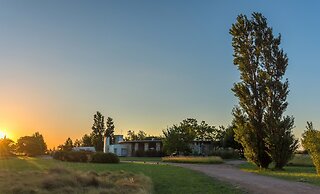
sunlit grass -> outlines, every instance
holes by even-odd
[[[189,156],[191,157],[184,156],[181,156],[177,157],[163,157],[162,160],[164,162],[182,163],[196,163],[213,164],[218,164],[223,163],[223,159],[222,161],[221,157],[216,156],[204,157],[199,157]]]
[[[183,168],[164,164],[154,164],[132,163],[108,164],[78,163],[64,162],[55,160],[47,159],[22,157],[18,158],[13,158],[4,160],[0,160],[0,170],[8,170],[12,172],[23,173],[23,172],[32,171],[42,172],[51,168],[62,167],[68,169],[73,169],[85,172],[90,171],[98,172],[99,173],[108,171],[109,173],[114,171],[119,172],[123,171],[138,174],[143,174],[151,178],[154,186],[154,193],[161,193],[165,194],[170,193],[207,193],[218,194],[222,193],[226,194],[243,193],[243,192],[226,183],[221,182],[198,172]]]
[[[264,175],[275,177],[288,180],[302,182],[306,182],[311,184],[318,185],[320,186],[320,176],[317,175],[315,167],[301,166],[286,166],[283,171],[275,171],[271,169],[266,170],[262,170],[255,166],[254,164],[250,163],[245,163],[247,164],[243,164],[239,165],[240,168],[245,171],[259,174]]]
[[[47,171],[26,171],[17,173],[12,171],[0,171],[0,193],[36,193],[51,194],[56,193],[63,194],[72,193],[87,194],[110,193],[133,193],[146,194],[152,192],[152,184],[151,179],[143,175],[126,172],[112,172],[96,173],[91,171],[87,172],[80,172],[73,170],[68,170],[64,168],[54,168]]]

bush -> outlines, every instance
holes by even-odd
[[[144,151],[139,150],[134,152],[134,156],[139,157],[163,157],[164,155],[165,154],[161,151],[152,150]]]
[[[289,161],[287,165],[290,166],[311,166],[313,167],[314,165],[312,161],[311,156],[307,154],[295,154],[292,160]]]
[[[240,150],[230,149],[215,149],[217,150],[213,150],[210,154],[212,156],[218,156],[222,158],[223,159],[239,159],[241,156],[240,152],[238,151]]]
[[[81,151],[57,151],[53,153],[53,158],[58,160],[72,162],[89,162],[91,157],[91,154],[93,153]]]
[[[320,175],[320,131],[316,130],[313,128],[313,124],[311,122],[307,122],[307,129],[303,134],[302,144],[305,149],[309,151],[308,152],[311,156],[313,162],[316,168],[318,174]]]
[[[118,163],[120,162],[119,157],[115,154],[111,153],[107,153],[97,152],[93,154],[92,153],[92,158],[91,162],[96,163]]]
[[[211,164],[218,164],[223,163],[223,159],[222,161],[221,157],[216,156],[204,157],[192,157],[180,156],[178,157],[163,157],[162,160],[164,162],[181,163],[194,163]]]

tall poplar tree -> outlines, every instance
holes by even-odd
[[[91,133],[92,143],[93,145],[97,151],[103,151],[103,136],[105,132],[105,128],[104,117],[101,113],[97,111],[97,112],[94,116],[94,122],[92,128],[92,135]]]
[[[239,15],[235,24],[233,24],[230,33],[233,37],[231,42],[234,49],[234,64],[238,67],[241,81],[234,84],[232,90],[239,100],[239,104],[233,111],[235,126],[235,138],[244,148],[245,156],[259,167],[268,168],[269,164],[274,160],[276,168],[282,168],[292,156],[293,152],[297,147],[297,142],[294,138],[292,131],[294,124],[294,118],[288,116],[284,117],[283,115],[288,105],[287,101],[288,89],[288,80],[283,78],[288,65],[288,60],[287,56],[280,47],[281,40],[281,36],[274,37],[272,30],[267,24],[267,19],[260,13],[253,13],[250,20],[244,15]]]
[[[114,130],[115,128],[113,120],[111,117],[108,117],[106,123],[106,128],[105,135],[106,137],[110,137],[110,143],[113,144],[114,144]]]

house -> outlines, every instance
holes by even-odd
[[[124,141],[123,139],[123,135],[115,135],[115,140],[114,144],[110,144],[110,138],[105,136],[104,141],[104,152],[107,153],[113,153],[119,156],[129,156],[127,157],[135,156],[139,153],[152,152],[150,151],[161,152],[162,150],[162,140],[154,138],[153,138],[149,140],[140,140]]]

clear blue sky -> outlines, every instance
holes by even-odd
[[[0,128],[16,138],[39,130],[48,140],[50,145],[57,145],[68,137],[79,138],[85,133],[89,133],[95,111],[99,110],[106,116],[112,116],[115,121],[117,132],[125,134],[127,130],[143,130],[150,134],[160,134],[161,130],[188,117],[193,117],[217,126],[229,124],[232,118],[231,111],[237,101],[230,89],[240,77],[233,63],[231,37],[228,32],[237,15],[242,13],[249,15],[254,11],[263,13],[276,33],[282,33],[282,46],[289,58],[289,65],[287,73],[290,83],[289,107],[287,113],[296,117],[295,135],[300,136],[307,121],[313,121],[316,127],[320,128],[319,73],[320,68],[318,61],[320,40],[319,35],[319,3],[315,1],[211,1],[117,1],[21,1],[0,1]]]

